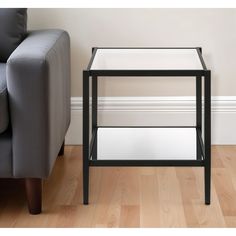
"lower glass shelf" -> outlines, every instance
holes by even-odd
[[[97,129],[97,160],[197,160],[197,135],[196,128],[193,127],[189,128],[165,128],[161,127],[155,128],[151,127],[133,128],[128,127],[122,128],[107,128],[102,127]]]

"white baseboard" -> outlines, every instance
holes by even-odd
[[[195,97],[191,97],[186,97],[107,97],[105,98],[100,96],[98,110],[99,110],[98,121],[100,125],[195,125]],[[212,97],[212,144],[226,145],[236,144],[236,96],[220,96],[216,97]],[[68,144],[75,145],[82,144],[82,97],[71,97],[71,124],[66,137],[66,143]]]

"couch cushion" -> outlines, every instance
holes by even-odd
[[[7,93],[6,76],[6,64],[2,63],[0,63],[0,133],[4,132],[7,129],[9,121],[8,106]]]
[[[0,8],[0,58],[0,62],[6,62],[10,55],[22,41],[25,38],[27,30],[27,9],[21,8],[15,9],[17,8]]]

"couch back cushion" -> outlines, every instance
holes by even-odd
[[[0,8],[0,62],[6,62],[9,57],[11,54],[22,41],[26,36],[27,30],[27,9],[23,8]]]

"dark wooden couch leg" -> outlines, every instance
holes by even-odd
[[[42,180],[38,178],[26,178],[25,181],[26,196],[27,196],[28,207],[30,214],[39,214],[41,213],[42,203]]]
[[[58,155],[60,156],[64,155],[64,148],[65,142],[64,140]]]

